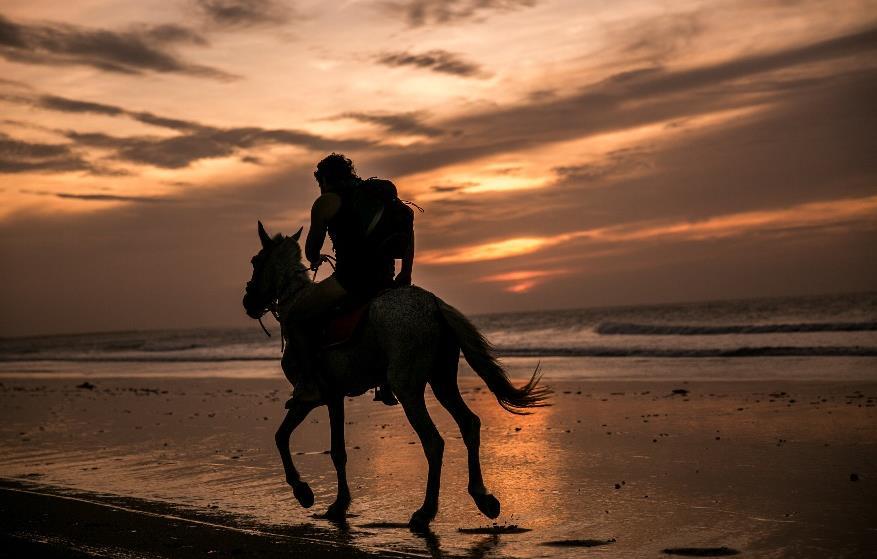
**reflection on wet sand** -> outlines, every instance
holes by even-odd
[[[683,395],[675,383],[554,381],[555,406],[521,418],[504,413],[474,379],[464,382],[465,400],[482,419],[482,457],[486,484],[502,502],[504,512],[495,526],[478,511],[466,490],[466,453],[455,422],[429,398],[430,412],[446,442],[440,512],[430,532],[414,534],[407,527],[408,518],[421,502],[426,475],[424,453],[400,411],[362,398],[347,402],[348,469],[353,497],[352,515],[341,524],[318,517],[334,498],[335,475],[328,454],[327,414],[316,412],[292,438],[300,469],[317,494],[315,509],[301,509],[285,485],[272,434],[283,412],[283,381],[248,379],[95,379],[93,389],[75,388],[81,381],[4,380],[0,388],[0,476],[106,494],[129,496],[172,504],[178,515],[215,514],[218,523],[250,527],[264,533],[293,533],[368,552],[393,551],[433,556],[494,557],[577,557],[584,547],[604,548],[623,555],[658,555],[663,549],[728,549],[757,554],[779,554],[795,541],[795,556],[855,555],[874,541],[870,511],[877,494],[867,480],[877,476],[872,442],[877,438],[874,384],[786,382],[687,383]]]

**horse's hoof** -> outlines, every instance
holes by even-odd
[[[294,484],[292,487],[294,495],[303,508],[310,508],[314,503],[314,493],[306,482],[301,482],[301,481]]]
[[[429,524],[434,516],[420,509],[414,513],[409,521],[409,529],[413,532],[425,532],[429,531]]]
[[[346,514],[348,507],[348,505],[342,503],[338,503],[337,501],[330,506],[325,514],[325,518],[329,520],[338,521],[344,521],[346,518]]]
[[[500,513],[500,502],[491,494],[483,494],[481,495],[473,495],[473,498],[479,510],[486,516],[491,519],[494,519],[498,517]]]

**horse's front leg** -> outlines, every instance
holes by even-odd
[[[314,502],[314,495],[308,484],[301,480],[298,472],[293,463],[289,446],[291,434],[302,422],[314,407],[315,403],[300,402],[293,399],[288,403],[289,411],[275,434],[275,441],[283,463],[287,483],[292,487],[294,495],[300,504],[305,508],[311,507]]]
[[[331,399],[328,405],[331,435],[331,445],[330,454],[337,473],[338,487],[336,500],[329,508],[326,514],[327,519],[343,520],[349,507],[351,499],[346,473],[346,467],[347,457],[345,444],[344,421],[344,404],[343,397],[336,397]]]

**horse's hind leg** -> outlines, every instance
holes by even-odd
[[[335,502],[328,509],[325,517],[335,520],[343,520],[349,507],[351,499],[346,473],[347,455],[345,445],[344,422],[344,404],[343,397],[338,397],[330,400],[328,406],[330,422],[331,440],[331,447],[330,454],[337,473],[338,488]]]
[[[456,363],[454,363],[454,375],[436,375],[431,384],[434,394],[438,400],[448,411],[458,425],[467,450],[469,479],[468,490],[479,510],[489,518],[493,519],[498,517],[500,512],[500,503],[484,486],[479,455],[480,443],[480,419],[475,413],[471,411],[462,398],[456,380]]]
[[[411,517],[409,524],[412,530],[426,530],[437,513],[444,442],[430,417],[425,404],[423,391],[424,387],[420,386],[414,390],[407,389],[399,390],[396,394],[402,405],[409,421],[420,439],[428,464],[428,473],[426,493],[423,505]]]

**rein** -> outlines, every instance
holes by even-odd
[[[330,255],[325,254],[321,254],[320,259],[317,264],[309,268],[313,273],[312,281],[315,281],[319,268],[323,262],[328,262],[332,268],[333,272],[336,270],[336,265],[337,259]]]
[[[270,300],[265,310],[266,313],[270,312],[280,326],[281,334],[281,353],[283,353],[285,346],[284,326],[279,313],[278,308],[280,304],[280,297]],[[283,298],[287,300],[292,299],[308,285],[308,282],[303,282],[300,286],[291,293],[285,294]],[[293,271],[295,273],[302,273],[306,274],[310,269],[299,264]],[[267,336],[272,337],[270,332],[265,326],[262,321],[262,317],[264,313],[258,319],[259,324]],[[316,273],[319,263],[314,269],[314,278],[316,277]],[[322,255],[327,258],[333,258],[327,255]],[[330,263],[334,271],[334,264]]]
[[[267,329],[262,322],[262,318],[261,315],[258,319],[259,324],[267,336],[267,337],[271,338],[271,334]]]

